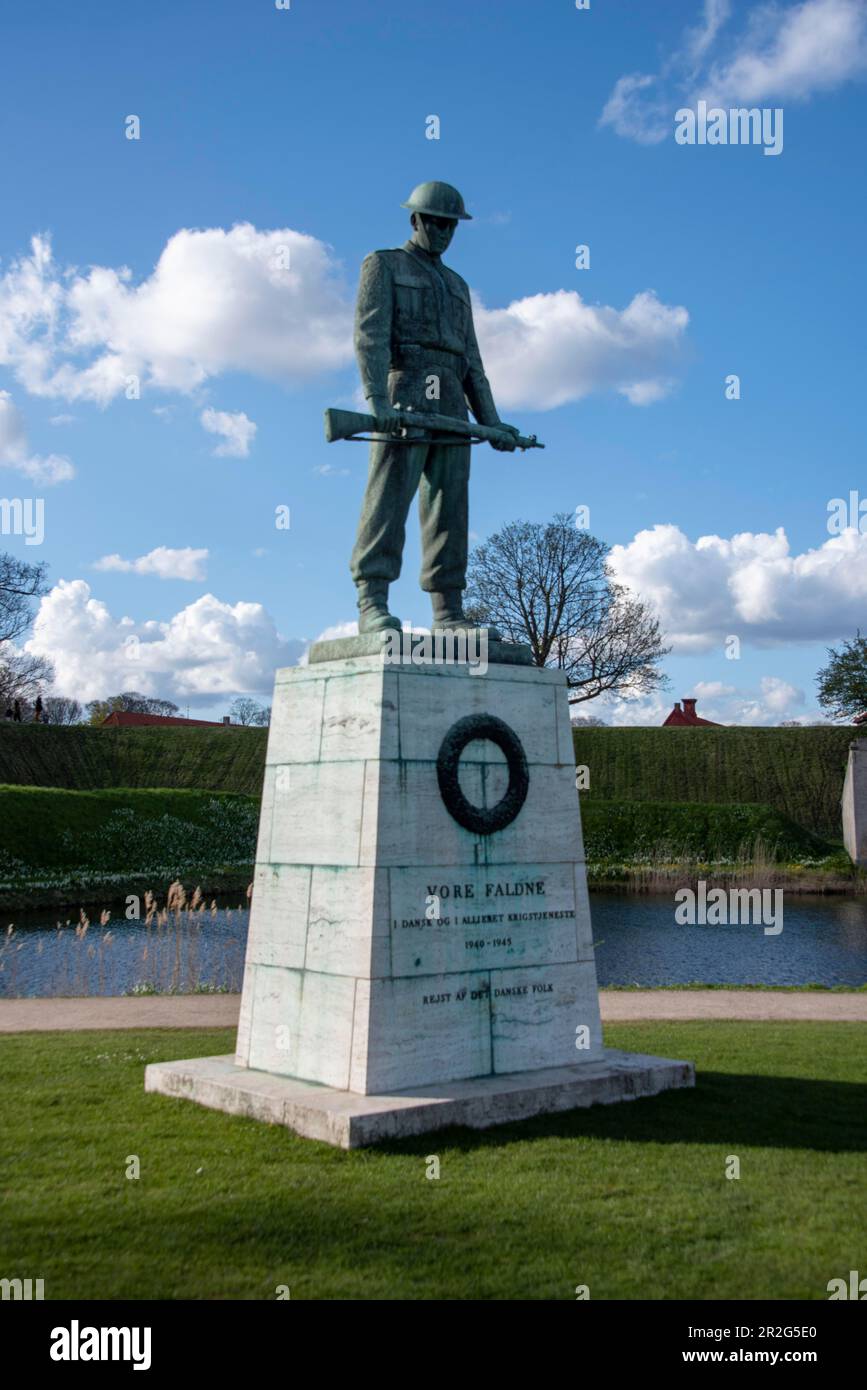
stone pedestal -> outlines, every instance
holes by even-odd
[[[693,1083],[690,1064],[609,1054],[603,1049],[568,705],[563,674],[520,663],[512,647],[506,660],[488,665],[392,663],[383,657],[379,639],[361,638],[354,646],[317,644],[311,665],[277,672],[269,741],[236,1057],[149,1067],[147,1087],[272,1120],[346,1146],[456,1122],[476,1125]]]
[[[846,849],[854,863],[867,868],[867,739],[853,741],[850,746],[842,800],[843,835]]]

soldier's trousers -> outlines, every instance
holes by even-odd
[[[407,518],[413,497],[418,489],[422,547],[421,588],[425,591],[463,590],[466,582],[468,519],[468,490],[471,449],[469,445],[405,444],[387,441],[371,443],[368,479],[356,541],[351,558],[351,572],[354,581],[381,579],[391,582],[400,576]]]

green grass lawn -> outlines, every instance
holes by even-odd
[[[452,1298],[573,1299],[576,1284],[589,1284],[591,1298],[825,1299],[828,1280],[864,1268],[867,1125],[867,1051],[862,1024],[704,1023],[619,1025],[605,1029],[610,1046],[695,1060],[697,1089],[478,1132],[456,1130],[371,1150],[342,1152],[267,1126],[143,1092],[145,1063],[232,1051],[233,1031],[166,1030],[20,1035],[0,1040],[4,1119],[0,1142],[3,1203],[0,1273],[45,1279],[46,1298],[273,1299],[278,1285],[289,1285],[293,1299]],[[724,1178],[728,1155],[740,1157],[740,1180]],[[440,1158],[440,1180],[426,1179],[426,1155]],[[124,1177],[129,1154],[141,1159],[140,1180]]]

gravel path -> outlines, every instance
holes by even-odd
[[[867,1021],[867,993],[851,993],[715,990],[660,990],[643,991],[600,991],[602,1021],[611,1022],[638,1020],[696,1020],[709,1019],[742,1020]]]
[[[700,1020],[704,1019],[753,1020],[867,1021],[867,993],[849,993],[701,990],[602,991],[600,995],[602,1016],[604,1022]],[[237,1025],[240,995],[192,995],[176,996],[0,1000],[0,1033],[97,1029],[186,1028],[233,1027]]]
[[[0,1000],[0,1033],[31,1031],[78,1031],[90,1029],[135,1029],[156,1027],[185,1028],[233,1027],[237,1025],[240,1001],[240,995],[190,995],[182,996],[57,998]]]

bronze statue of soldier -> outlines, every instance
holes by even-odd
[[[407,515],[413,496],[418,490],[422,548],[421,588],[430,593],[434,628],[465,629],[472,626],[463,611],[462,596],[466,584],[470,442],[420,432],[411,442],[397,436],[398,411],[426,412],[468,421],[468,405],[480,425],[498,427],[492,447],[511,452],[520,438],[516,429],[500,421],[478,348],[468,287],[462,277],[441,262],[459,220],[469,220],[461,194],[449,184],[429,181],[415,188],[404,206],[411,211],[412,237],[400,248],[372,252],[363,262],[356,308],[355,347],[364,393],[381,438],[371,442],[368,481],[350,569],[358,592],[360,633],[400,629],[400,620],[388,612],[388,585],[400,576]]]

